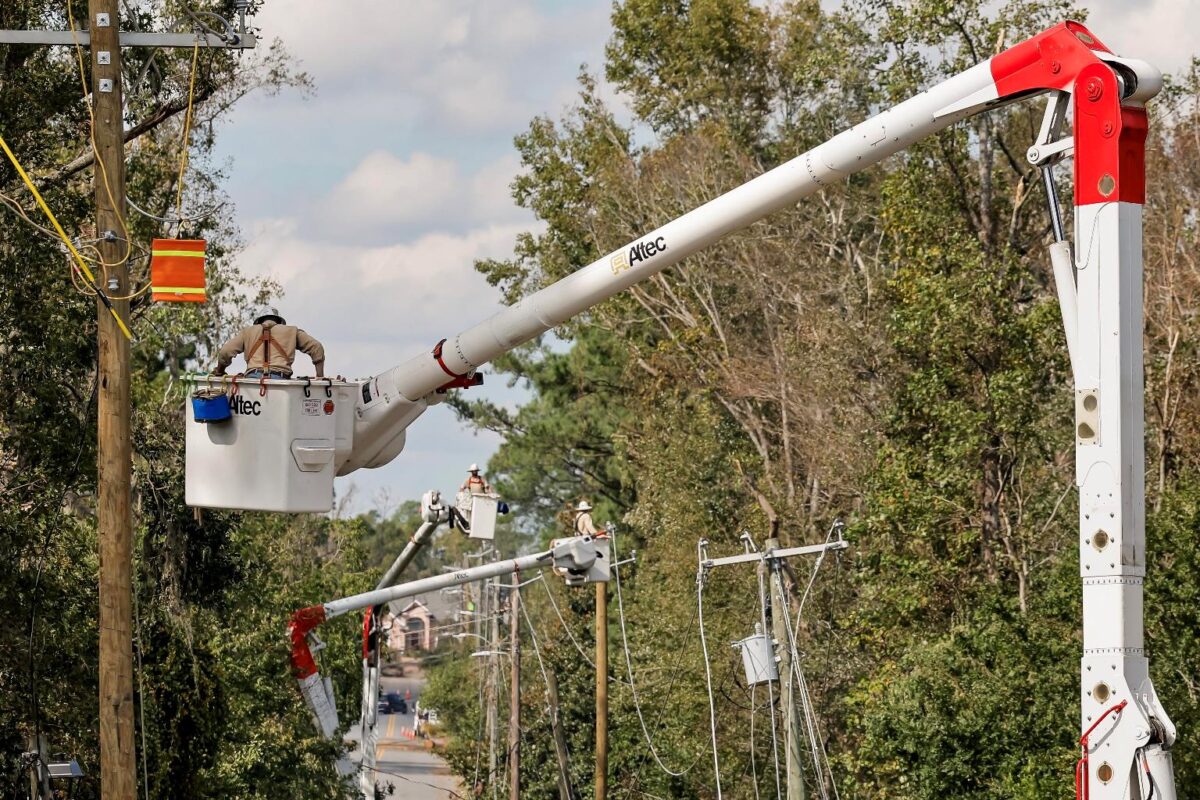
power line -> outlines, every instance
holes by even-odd
[[[752,783],[755,800],[759,800],[760,796],[759,792],[755,750],[755,726],[754,726],[756,707],[755,691],[758,684],[752,684],[750,688],[750,702],[751,706],[750,721],[750,737],[749,741],[750,763],[752,775]],[[778,781],[778,769],[775,774]]]
[[[627,667],[628,683],[630,687],[635,709],[645,740],[656,763],[664,772],[673,777],[681,777],[691,770],[697,762],[680,771],[675,771],[667,767],[659,755],[648,730],[642,710],[633,674],[630,651],[628,646],[625,615],[623,605],[623,599],[619,567],[614,567],[613,571],[615,579],[619,621],[625,662]],[[610,535],[612,546],[612,561],[614,565],[619,559],[617,543],[616,529],[614,525],[610,530]]]
[[[676,650],[676,658],[670,670],[669,675],[677,676],[684,654],[687,650],[688,645],[698,617],[698,610],[694,609],[680,645]],[[685,682],[678,680],[672,680],[669,684],[666,697],[663,703],[663,707],[670,707],[678,689]],[[639,774],[648,757],[644,752],[642,758],[638,764],[637,772]],[[658,730],[662,731],[667,719],[667,715],[661,715]],[[693,765],[699,761],[699,755]]]
[[[833,787],[835,799],[839,800],[836,783],[833,779],[831,770],[820,733],[806,680],[799,664],[799,653],[790,617],[786,612],[787,598],[780,583],[779,593],[784,606],[784,617],[786,635],[791,654],[791,666],[793,675],[796,679],[807,731],[817,785],[822,797],[827,800],[829,796],[826,786],[825,773],[829,772],[829,782]],[[814,578],[820,565],[818,560],[813,571]]]
[[[433,784],[415,779],[403,774],[385,769],[376,766],[367,768],[376,773],[399,778],[411,784],[428,787],[440,791],[446,791],[450,797],[457,798],[457,800],[468,800],[464,796],[450,789],[443,787],[439,787]]]
[[[702,565],[698,570],[696,582],[697,590],[697,609],[700,638],[704,659],[707,692],[710,714],[710,724],[717,800],[721,800],[722,796],[715,716],[715,705],[712,687],[711,669],[704,624],[703,607],[703,591],[705,580],[705,569]]]
[[[783,794],[781,781],[777,730],[776,725],[774,688],[771,681],[767,681],[770,716],[773,758],[777,800],[781,799]],[[767,620],[767,604],[765,565],[760,563],[756,571],[758,584],[758,597],[760,613],[760,619],[763,633],[770,636],[770,627]]]
[[[554,598],[552,590],[548,586],[547,582],[543,581],[542,584],[546,591],[549,601],[559,620],[569,640],[579,654],[594,671],[596,666],[594,661],[581,646],[572,633],[571,630]],[[609,682],[625,685],[629,685],[624,681],[614,676],[609,676]],[[614,567],[614,573],[618,569]],[[616,558],[611,558],[615,562]]]
[[[799,630],[803,610],[828,550],[822,550],[816,558],[813,569],[799,604],[795,620],[795,628]],[[826,545],[830,544],[835,533],[840,536],[845,526],[841,520],[837,519],[832,524],[825,540]]]
[[[549,699],[550,683],[538,643],[536,632],[527,610],[528,603],[520,603],[519,607],[529,630],[531,641],[546,690],[547,704],[546,712],[550,717],[550,723],[552,727],[562,724],[555,718],[555,710],[549,707]],[[569,771],[562,769],[560,764],[560,770],[565,786],[570,786],[570,778]],[[569,747],[565,735],[562,739],[568,765],[570,762]]]

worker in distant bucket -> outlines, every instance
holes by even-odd
[[[316,377],[324,377],[325,352],[321,343],[298,327],[287,325],[285,319],[273,309],[266,309],[256,317],[253,324],[244,328],[223,344],[219,351],[217,364],[214,374],[223,376],[236,355],[244,354],[246,363],[245,377],[291,378],[293,372],[292,367],[297,349],[307,354],[312,361]]]
[[[574,511],[575,518],[574,523],[574,530],[576,535],[585,535],[594,537],[599,536],[590,512],[594,509],[586,499],[579,502]]]
[[[485,478],[481,477],[479,465],[472,463],[468,469],[468,477],[460,487],[460,492],[464,492],[468,494],[492,494],[492,488]]]

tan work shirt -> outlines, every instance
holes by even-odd
[[[290,376],[297,348],[307,354],[313,362],[317,377],[323,376],[325,355],[323,347],[320,342],[296,326],[278,324],[272,320],[267,320],[262,323],[244,328],[223,344],[219,351],[216,374],[224,374],[236,355],[247,354],[246,371],[258,369],[279,371]],[[265,331],[270,333],[270,341],[260,343]],[[270,364],[266,363],[268,345]]]
[[[460,491],[465,491],[474,494],[491,494],[491,487],[482,476],[471,475],[460,487]]]
[[[577,535],[586,535],[595,537],[597,534],[597,530],[595,526],[590,512],[578,512],[575,522],[575,531]]]

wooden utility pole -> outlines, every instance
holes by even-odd
[[[519,573],[514,572],[509,600],[510,608],[510,654],[511,664],[509,734],[509,766],[510,800],[518,800],[520,793],[520,706],[520,645],[518,613],[520,600],[519,591]]]
[[[597,582],[596,588],[596,713],[595,786],[595,800],[605,800],[607,795],[608,737],[608,635],[607,582]]]
[[[792,656],[786,629],[785,615],[789,613],[782,601],[784,596],[780,560],[769,558],[769,593],[771,613],[772,636],[778,644],[779,652],[780,698],[784,719],[787,788],[786,793],[787,800],[805,800],[805,790],[800,752],[799,720],[796,711],[792,667]],[[779,549],[778,538],[766,539],[766,549],[770,551]]]
[[[489,646],[489,657],[490,665],[488,687],[487,722],[489,741],[488,780],[495,796],[497,759],[496,757],[498,730],[499,678],[499,603],[498,593],[499,585],[495,579],[481,584],[483,594],[487,595],[489,589],[496,592],[496,596],[489,599],[489,611],[491,612]]]
[[[98,371],[98,462],[97,507],[99,550],[99,719],[101,795],[104,800],[137,800],[136,782],[132,639],[132,572],[130,344],[104,305],[97,300],[99,350]],[[98,245],[101,258],[108,265],[101,287],[111,298],[116,315],[128,321],[130,301],[114,299],[130,295],[128,256],[131,247],[123,221],[126,209],[125,196],[124,124],[118,0],[88,0],[96,166],[93,171]]]
[[[546,673],[547,691],[547,696],[553,740],[559,768],[558,781],[560,800],[575,800],[575,796],[570,780],[569,760],[567,746],[559,715],[558,685],[556,673],[551,670]]]

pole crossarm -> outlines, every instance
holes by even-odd
[[[130,31],[119,32],[120,47],[190,48],[194,47],[234,49],[256,49],[258,39],[253,34],[242,32],[232,33],[226,36],[209,33],[177,33]],[[90,46],[91,36],[90,31],[28,30],[0,30],[0,44],[21,44],[55,46]]]
[[[749,552],[738,555],[703,560],[700,565],[707,570],[715,567],[767,560],[775,558],[787,558],[792,556],[816,554],[829,551],[837,551],[849,548],[849,542],[840,539],[835,541],[814,545]]]

